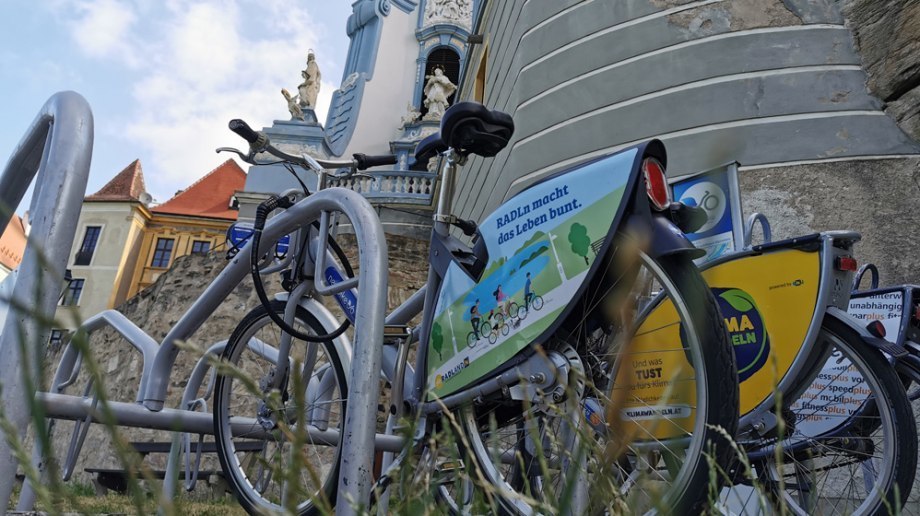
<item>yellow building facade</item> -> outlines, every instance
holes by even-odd
[[[243,188],[245,177],[243,170],[230,159],[169,200],[156,206],[151,206],[151,197],[147,194],[140,162],[135,160],[100,190],[84,199],[69,263],[72,279],[64,290],[56,315],[58,327],[52,333],[52,340],[61,339],[64,330],[75,328],[81,321],[102,311],[119,305],[153,283],[178,257],[197,252],[206,253],[224,246],[226,231],[236,219],[234,205],[235,193]]]

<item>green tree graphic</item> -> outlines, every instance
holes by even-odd
[[[590,247],[590,240],[587,234],[587,229],[585,226],[578,223],[573,223],[568,234],[568,241],[570,242],[572,251],[576,254],[584,258],[586,265],[590,265],[587,256]]]
[[[443,360],[441,352],[443,347],[443,335],[441,325],[435,322],[432,327],[431,336],[431,340],[433,349],[438,353],[439,359]]]

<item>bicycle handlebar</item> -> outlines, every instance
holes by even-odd
[[[332,169],[349,168],[353,171],[364,170],[371,167],[396,164],[398,160],[397,155],[366,155],[362,153],[353,154],[353,159],[339,160],[330,160],[318,159],[308,156],[295,156],[287,153],[273,146],[265,134],[254,130],[244,121],[240,119],[232,119],[228,125],[229,129],[244,139],[251,145],[250,154],[250,159],[253,153],[265,151],[283,160],[320,172],[316,169]]]
[[[228,125],[229,129],[244,139],[251,144],[255,144],[259,138],[259,134],[252,129],[246,122],[240,119],[232,119]]]
[[[355,153],[353,156],[356,167],[359,170],[364,170],[368,168],[379,166],[396,164],[398,160],[396,155],[366,155],[362,153]]]

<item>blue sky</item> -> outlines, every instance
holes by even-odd
[[[56,91],[75,90],[87,98],[95,116],[95,145],[87,193],[93,193],[133,160],[140,158],[149,192],[161,203],[226,160],[228,156],[214,154],[217,146],[242,146],[244,142],[226,129],[230,118],[243,118],[256,128],[271,125],[272,120],[290,118],[280,88],[295,90],[309,49],[315,49],[323,80],[317,112],[323,122],[331,94],[340,82],[348,45],[345,24],[351,9],[351,0],[0,0],[0,158],[4,165],[43,103]]]

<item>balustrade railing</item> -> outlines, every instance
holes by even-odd
[[[436,173],[420,171],[374,171],[361,176],[357,176],[346,179],[330,179],[329,185],[347,188],[361,194],[373,204],[402,204],[431,205],[436,188],[437,178]]]

